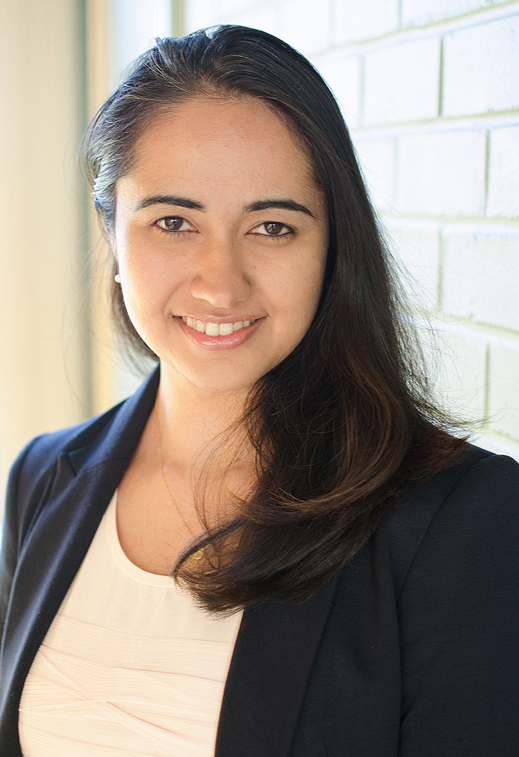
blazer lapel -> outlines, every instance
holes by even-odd
[[[303,606],[266,602],[245,610],[227,680],[220,717],[215,757],[288,757],[300,710],[316,652],[329,612],[337,582],[336,576],[323,586]]]
[[[2,688],[4,701],[0,701],[0,711],[5,711],[4,722],[13,727],[10,734],[4,733],[3,744],[11,749],[10,754],[20,754],[18,735],[18,708],[24,682],[37,651],[87,551],[102,517],[122,477],[141,435],[154,403],[158,378],[157,370],[137,393],[121,407],[111,420],[109,427],[83,447],[81,433],[70,449],[59,457],[56,479],[46,502],[40,502],[21,551],[11,590],[12,599],[6,618],[3,648],[2,675]]]

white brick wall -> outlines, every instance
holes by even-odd
[[[519,108],[519,14],[485,24],[483,15],[477,25],[455,31],[445,36],[444,45],[444,84],[443,115],[448,116],[456,116]]]
[[[402,22],[404,26],[413,25],[420,26],[436,21],[462,15],[475,10],[498,4],[508,0],[402,0]]]
[[[499,216],[519,219],[519,126],[497,128],[491,132],[490,141],[488,195],[487,216]]]
[[[397,264],[400,269],[405,292],[410,305],[418,311],[428,311],[433,312],[437,310],[440,290],[440,276],[441,236],[437,230],[417,229],[413,224],[406,224],[401,221],[387,228],[387,235],[391,249],[398,249],[399,254]]]
[[[430,327],[422,329],[430,366],[442,398],[457,411],[470,418],[486,419],[479,432],[483,445],[519,457],[519,0],[266,0],[185,0],[188,30],[216,23],[240,23],[270,30],[310,57],[329,82],[349,124],[365,177],[394,254],[409,274],[405,287],[414,318],[426,316],[436,335],[432,341]]]
[[[389,138],[376,139],[369,135],[364,139],[357,139],[356,144],[357,154],[361,164],[364,177],[370,187],[372,198],[379,210],[390,210],[394,205],[397,155],[397,145],[396,140]]]
[[[519,383],[517,378],[519,374],[519,344],[514,348],[498,345],[493,345],[490,354],[490,361],[492,377],[490,383],[490,411],[493,415],[492,423],[496,430],[500,432],[505,436],[514,438],[519,424]]]
[[[486,381],[487,347],[484,341],[464,330],[452,331],[440,323],[440,328],[435,330],[425,326],[420,329],[429,374],[433,383],[433,388],[438,404],[457,413],[461,417],[477,421],[485,419],[487,413],[486,402]]]
[[[443,276],[444,312],[469,320],[519,331],[519,235],[515,237],[480,235],[462,235],[454,234],[445,236]]]
[[[333,92],[348,122],[359,124],[361,117],[361,58],[355,55],[346,58],[341,50],[332,50],[331,52],[320,57],[320,70]]]
[[[283,36],[285,40],[299,50],[305,50],[307,55],[328,49],[332,39],[332,31],[331,2],[327,0],[285,0],[277,3],[281,7]]]
[[[375,38],[386,34],[398,28],[399,18],[399,5],[398,0],[362,0],[363,4],[362,14],[358,12],[359,0],[342,0],[335,4],[335,44],[340,45],[350,42]]]
[[[396,203],[398,210],[405,214],[453,217],[466,216],[479,216],[484,212],[485,196],[486,137],[484,133],[466,130],[439,132],[421,130],[399,138],[398,185]]]
[[[429,38],[406,41],[376,50],[365,57],[365,97],[364,117],[366,124],[375,125],[432,118],[438,113],[440,56],[440,37],[434,36]]]

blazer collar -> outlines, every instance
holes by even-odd
[[[65,450],[73,470],[77,474],[83,469],[92,467],[109,459],[118,458],[130,459],[136,448],[155,402],[160,378],[160,367],[157,367],[131,397],[94,421],[87,423],[85,428],[74,437]]]

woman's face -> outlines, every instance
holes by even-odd
[[[227,99],[194,98],[160,116],[137,142],[133,169],[116,183],[116,217],[113,238],[126,308],[137,331],[161,360],[161,370],[174,379],[213,391],[232,391],[248,388],[293,351],[310,326],[320,299],[328,241],[325,207],[322,192],[314,183],[308,158],[280,118],[258,99]]]

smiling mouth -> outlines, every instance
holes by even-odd
[[[211,322],[203,323],[202,321],[187,317],[182,316],[182,320],[186,323],[188,327],[200,333],[203,333],[209,336],[227,336],[235,332],[247,327],[257,319],[253,320],[237,321],[238,322],[216,323]]]

